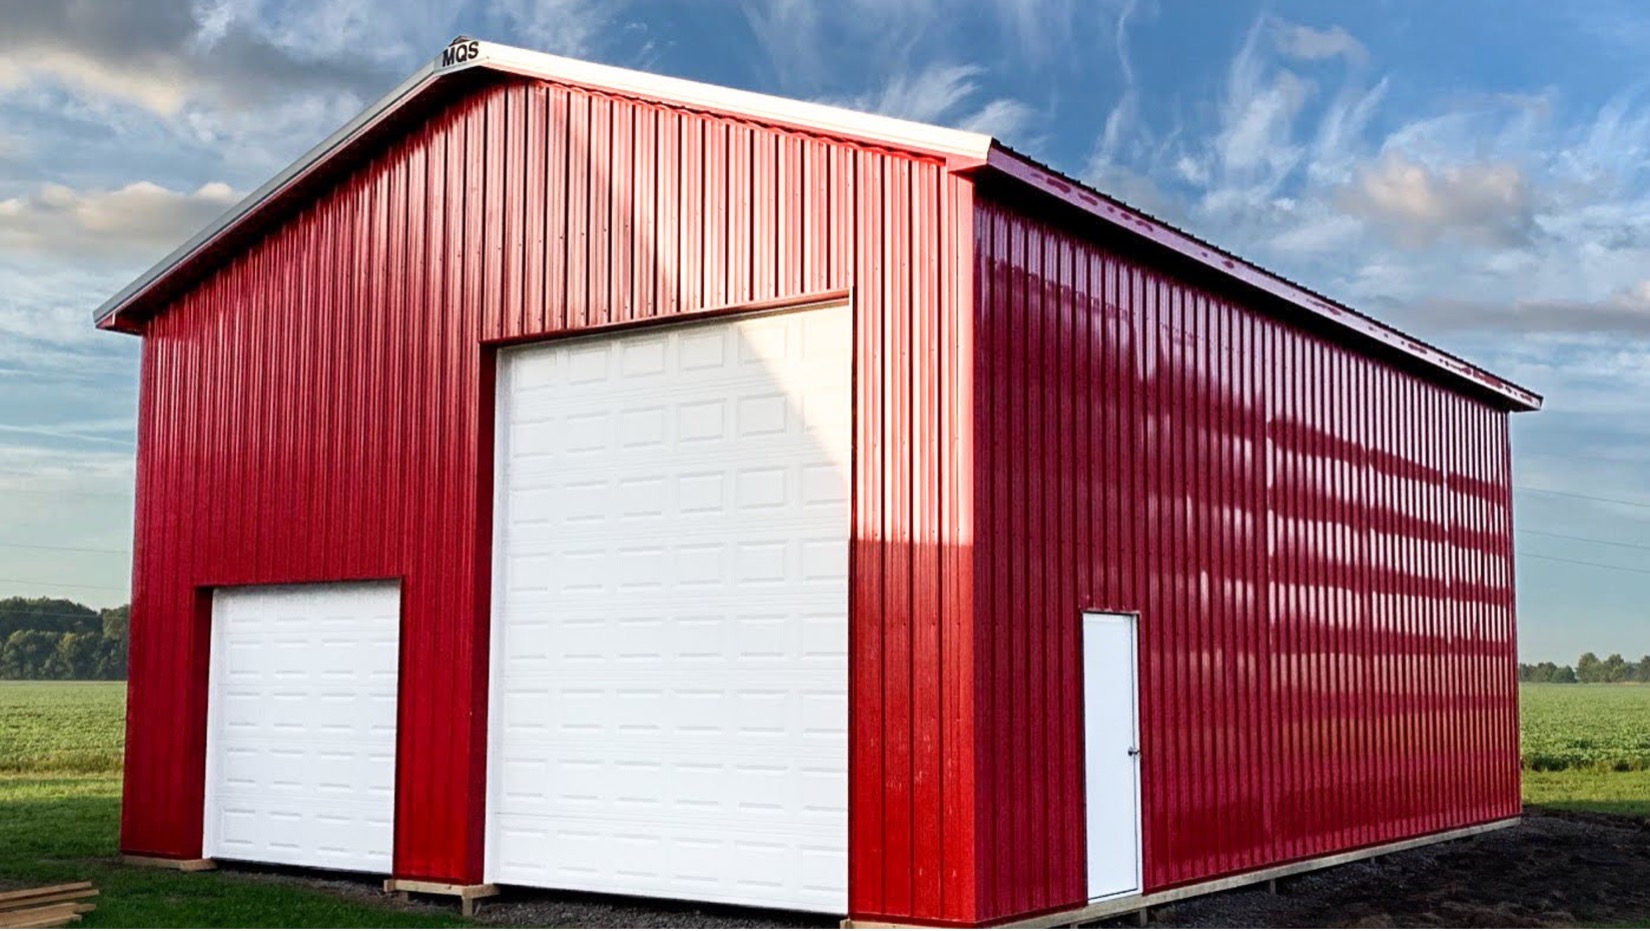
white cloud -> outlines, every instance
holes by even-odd
[[[129,256],[133,254],[159,255],[178,244],[237,201],[238,195],[226,184],[211,181],[190,192],[173,191],[148,181],[139,181],[114,190],[77,190],[58,184],[45,184],[30,195],[0,201],[0,245],[8,249],[85,257],[91,254]]]
[[[1432,246],[1441,238],[1455,234],[1473,243],[1494,246],[1513,246],[1527,241],[1532,222],[1530,185],[1518,166],[1505,163],[1480,163],[1431,168],[1412,160],[1398,151],[1388,151],[1377,161],[1360,169],[1355,184],[1344,190],[1340,198],[1348,212],[1365,218],[1389,234],[1401,248],[1420,249]]]
[[[1000,98],[989,102],[978,111],[958,124],[958,128],[990,135],[1011,144],[1022,147],[1027,144],[1022,140],[1017,141],[1025,129],[1037,119],[1037,110],[1022,102],[1005,98]]]
[[[1281,53],[1292,58],[1308,61],[1315,61],[1332,58],[1343,58],[1351,62],[1361,64],[1367,60],[1368,55],[1365,47],[1342,27],[1336,26],[1321,30],[1302,25],[1284,22],[1277,25],[1275,41]]]
[[[125,67],[87,55],[76,48],[34,48],[0,63],[0,90],[13,90],[44,81],[59,82],[78,92],[138,105],[161,115],[174,116],[182,107],[189,94],[190,83],[188,70],[177,56],[159,54],[151,56],[137,67]]]
[[[1595,301],[1514,298],[1506,301],[1496,301],[1449,298],[1427,300],[1408,311],[1423,320],[1434,330],[1493,330],[1539,333],[1613,334],[1641,339],[1650,338],[1650,278],[1618,290],[1606,298]]]
[[[497,8],[509,21],[519,37],[518,42],[538,50],[576,57],[589,57],[596,46],[598,37],[616,20],[625,4],[616,0],[498,0]]]
[[[1312,84],[1289,70],[1271,66],[1262,41],[1265,32],[1257,22],[1230,67],[1221,115],[1222,128],[1215,142],[1215,151],[1230,198],[1260,201],[1270,198],[1302,159],[1305,149],[1294,138],[1295,123],[1312,91]]]
[[[1006,98],[997,98],[975,106],[980,90],[979,79],[985,69],[974,64],[933,63],[918,71],[897,73],[881,88],[851,97],[823,101],[839,106],[917,121],[973,130],[1011,139],[1035,120],[1036,111],[1022,102]]]
[[[880,89],[850,98],[841,102],[848,107],[923,122],[937,122],[944,119],[977,90],[975,79],[983,70],[978,66],[957,64],[934,63],[919,71],[898,73]]]

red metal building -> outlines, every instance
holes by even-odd
[[[836,911],[863,920],[969,925],[1093,915],[1502,823],[1520,811],[1508,413],[1539,408],[1536,395],[1153,220],[982,137],[463,40],[98,310],[98,326],[144,338],[123,851],[145,857],[238,859],[369,871],[473,892],[497,882]]]

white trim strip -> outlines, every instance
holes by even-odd
[[[478,61],[490,68],[533,77],[582,85],[667,103],[731,114],[912,150],[984,161],[995,143],[992,136],[825,105],[571,59],[500,44],[482,42]]]

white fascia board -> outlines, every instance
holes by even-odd
[[[994,143],[992,136],[841,108],[587,62],[490,42],[480,42],[477,62],[491,68],[549,80],[596,88],[635,97],[737,116],[905,149],[985,161]]]

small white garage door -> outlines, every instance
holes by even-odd
[[[848,306],[662,327],[623,336],[572,340],[507,351],[501,356],[486,881],[512,884],[842,912],[846,909],[847,630],[852,328]]]
[[[400,591],[394,582],[223,588],[214,591],[208,721],[204,856],[227,859],[379,873],[392,871]]]

